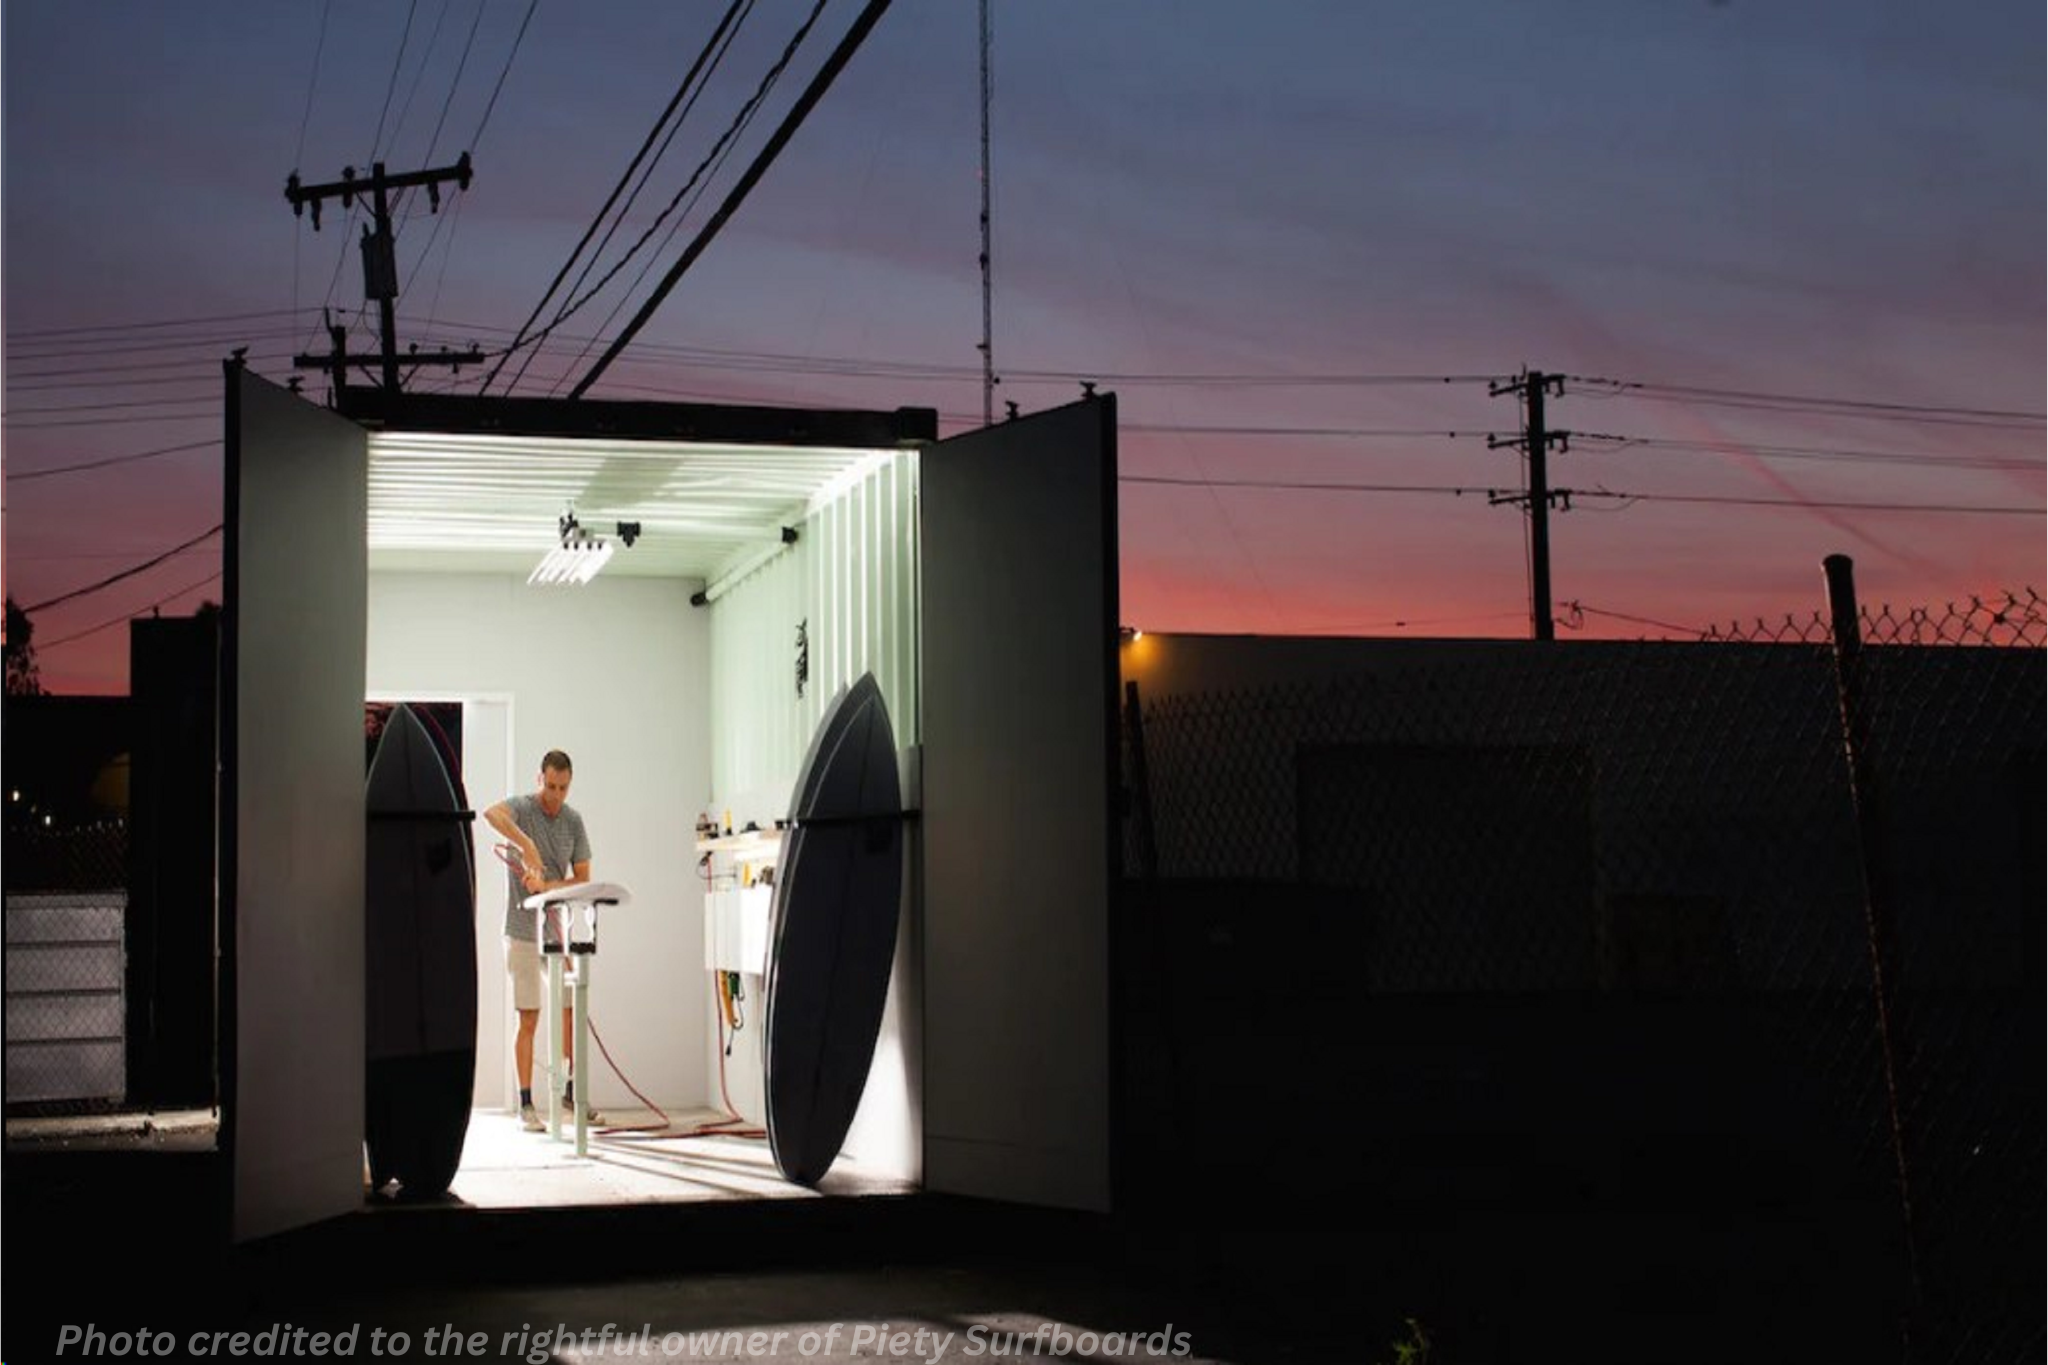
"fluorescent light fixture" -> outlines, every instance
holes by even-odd
[[[614,547],[608,542],[592,535],[578,524],[572,510],[560,520],[560,544],[549,551],[531,573],[527,581],[530,586],[579,585],[588,583],[606,564],[614,552]]]

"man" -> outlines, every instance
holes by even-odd
[[[521,905],[526,896],[590,880],[591,852],[582,816],[566,802],[573,776],[571,759],[561,750],[550,750],[542,760],[537,792],[504,799],[484,812],[486,821],[518,850],[523,866],[510,870],[504,934],[505,957],[518,1023],[515,1052],[522,1126],[531,1133],[544,1129],[531,1094],[535,1035],[542,1004],[542,970],[535,913]],[[563,1058],[571,1057],[572,1012],[566,1008],[562,1012]],[[593,1107],[586,1112],[590,1123],[602,1121]],[[573,1074],[567,1088],[567,1101],[574,1103]]]

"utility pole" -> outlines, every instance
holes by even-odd
[[[396,335],[395,300],[398,293],[398,277],[388,192],[403,188],[425,187],[433,213],[440,211],[440,184],[452,181],[466,191],[473,173],[467,151],[451,166],[393,175],[387,173],[383,162],[376,162],[368,179],[357,178],[354,167],[344,168],[341,180],[313,186],[303,186],[295,170],[287,179],[286,196],[298,217],[310,203],[314,230],[319,231],[322,201],[336,197],[348,208],[359,194],[369,199],[375,228],[365,225],[361,242],[365,297],[379,303],[381,331],[381,380],[386,392],[398,392],[400,366],[481,363],[482,357],[478,351],[399,354]],[[337,337],[333,355],[326,357],[294,357],[294,364],[302,368],[329,368],[334,373],[338,397],[349,364],[342,340]]]
[[[422,352],[415,346],[402,355],[380,357],[347,351],[347,328],[330,320],[326,327],[332,349],[325,355],[302,353],[293,355],[293,367],[301,369],[324,369],[330,372],[332,406],[340,407],[342,394],[348,383],[348,371],[353,366],[370,372],[374,360],[380,372],[388,366],[415,368],[424,365],[445,365],[457,371],[465,364],[481,365],[486,358],[482,351],[473,345],[467,351],[444,351]]]
[[[1489,505],[1526,504],[1530,517],[1532,638],[1543,641],[1555,639],[1551,597],[1548,511],[1555,500],[1562,510],[1569,510],[1570,490],[1551,491],[1547,477],[1547,452],[1554,441],[1561,453],[1568,450],[1569,432],[1548,431],[1545,416],[1546,395],[1563,396],[1563,376],[1527,371],[1510,384],[1489,386],[1493,397],[1515,392],[1521,396],[1524,410],[1524,434],[1518,438],[1488,437],[1488,448],[1515,447],[1526,452],[1528,469],[1527,491],[1520,494],[1489,494]]]

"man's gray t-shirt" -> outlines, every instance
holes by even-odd
[[[528,793],[509,798],[505,803],[516,825],[533,840],[543,857],[542,877],[550,882],[564,880],[577,862],[586,862],[592,857],[582,815],[565,803],[556,816],[548,817],[537,794]],[[529,941],[538,941],[536,914],[521,905],[527,894],[517,875],[508,868],[508,903],[504,932],[506,936]]]

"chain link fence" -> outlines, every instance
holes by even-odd
[[[1808,1228],[1795,1249],[1761,1238],[1755,1256],[1830,1260],[1786,1274],[1856,1274],[1864,1340],[1899,1342],[1916,1362],[2039,1360],[2044,1318],[2034,1271],[2044,1234],[2043,1003],[2044,678],[2040,595],[2030,592],[1949,612],[1859,613],[1867,648],[1837,656],[1827,622],[1701,642],[1457,643],[1454,649],[1359,642],[1362,667],[1327,681],[1144,696],[1126,714],[1128,900],[1144,915],[1209,914],[1195,946],[1168,970],[1279,975],[1271,1012],[1307,1033],[1316,1088],[1340,1084],[1373,1116],[1326,1153],[1333,1163],[1386,1165],[1385,1189],[1426,1187],[1432,1167],[1457,1166],[1446,1187],[1487,1180],[1500,1200],[1529,1197],[1531,1183],[1605,1184],[1612,1200],[1666,1210],[1672,1226],[1760,1210],[1736,1239],[1793,1215]],[[1191,1096],[1187,1055],[1206,1045],[1180,1024],[1171,1105],[1222,1101],[1229,1087]],[[1240,1083],[1271,1065],[1254,1050],[1226,1063]]]
[[[25,825],[7,830],[5,857],[5,1103],[9,1117],[105,1113],[121,1109],[126,1095],[128,832],[124,821],[106,820],[80,826],[51,829]]]
[[[2029,587],[1985,597],[1972,596],[1960,604],[1952,602],[1939,609],[1922,607],[1896,610],[1888,604],[1858,607],[1863,641],[1885,645],[1974,645],[2040,647],[2048,640],[2048,622],[2044,622],[2044,603],[2040,591]],[[1701,639],[1736,642],[1832,644],[1833,632],[1829,618],[1818,610],[1805,618],[1789,614],[1775,622],[1762,618],[1708,627]]]

